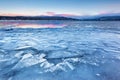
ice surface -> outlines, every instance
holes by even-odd
[[[119,69],[120,63],[120,22],[63,22],[59,22],[55,21],[57,22],[46,22],[50,24],[52,23],[57,27],[51,28],[32,28],[14,28],[10,30],[6,30],[3,26],[0,30],[0,80],[120,80],[120,67]],[[45,22],[25,21],[19,21],[18,20],[19,24],[24,23],[29,23],[33,23],[38,25],[41,24],[45,24]],[[12,21],[12,26],[14,22],[14,27],[15,27],[17,22],[16,21]],[[6,23],[3,21],[1,21],[1,23]]]

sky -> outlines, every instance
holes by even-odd
[[[78,16],[89,15],[96,15],[100,14],[115,13],[120,13],[120,0],[0,0],[0,15],[15,16],[34,16],[45,15],[52,16],[56,15],[69,16],[80,15]]]

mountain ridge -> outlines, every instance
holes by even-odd
[[[87,17],[86,15],[86,17],[82,17],[78,19],[78,18],[69,17],[59,16],[0,16],[0,20],[64,20],[77,21],[120,21],[120,15],[100,15],[96,16],[91,16]]]
[[[0,16],[0,20],[79,20],[79,19],[67,17],[59,16]]]

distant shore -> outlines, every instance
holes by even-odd
[[[71,18],[58,16],[32,16],[34,17],[28,16],[0,16],[0,20],[67,20],[74,21],[78,21],[80,19]]]
[[[79,19],[67,17],[57,16],[0,16],[0,20],[60,20],[73,21],[120,21],[120,16],[107,16],[92,18],[83,18]]]

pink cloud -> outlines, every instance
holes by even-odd
[[[58,13],[60,14],[53,12],[46,12],[40,16],[62,16],[66,17],[73,16],[77,16],[79,15],[65,13],[66,14],[62,14]]]
[[[58,15],[67,17],[72,16],[78,16],[74,14],[56,14]]]
[[[53,12],[46,12],[45,14],[49,16],[54,16],[56,14]]]
[[[103,11],[98,14],[107,14],[109,12]]]

